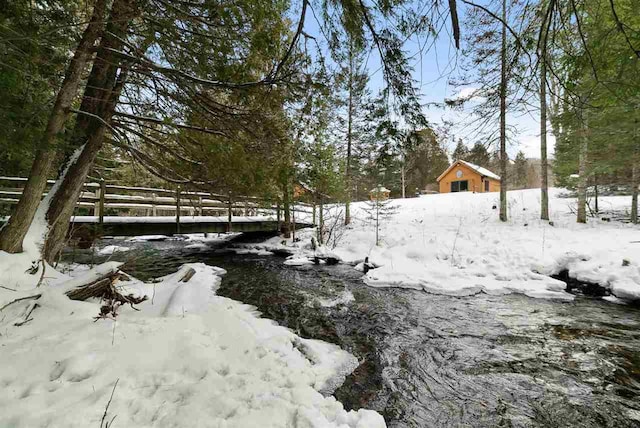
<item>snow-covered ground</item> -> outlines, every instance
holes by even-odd
[[[364,280],[369,286],[414,288],[433,293],[461,296],[479,293],[521,293],[533,297],[545,297],[571,300],[573,296],[565,292],[565,283],[548,276],[568,269],[570,277],[604,286],[620,299],[640,299],[640,227],[615,221],[608,222],[590,218],[588,224],[577,224],[575,218],[575,199],[560,197],[562,189],[550,189],[551,223],[539,220],[540,191],[536,189],[508,192],[509,222],[501,223],[498,219],[498,193],[458,193],[427,195],[416,198],[390,201],[397,208],[395,214],[381,222],[381,246],[375,246],[375,227],[368,217],[366,203],[352,204],[352,222],[334,249],[320,248],[323,254],[329,252],[348,263],[356,264],[368,257],[370,263],[379,267],[367,273]],[[256,247],[265,250],[294,249],[289,264],[302,264],[316,253],[310,250],[311,229],[297,232],[298,242],[282,242],[282,238],[274,238]],[[599,198],[600,210],[625,211],[630,205],[630,197],[614,196]]]
[[[301,338],[270,320],[262,318],[254,307],[216,295],[224,270],[202,264],[185,265],[179,271],[148,285],[137,280],[123,281],[123,294],[147,295],[149,299],[137,305],[139,312],[126,305],[119,308],[117,319],[94,319],[100,306],[98,301],[71,301],[63,292],[119,267],[119,262],[109,262],[90,270],[80,269],[71,277],[47,267],[43,275],[24,272],[30,264],[28,254],[10,255],[0,251],[0,400],[0,427],[73,427],[104,426],[104,422],[114,421],[114,427],[288,427],[334,427],[373,428],[385,426],[383,418],[375,412],[363,409],[348,412],[330,394],[358,364],[354,356],[331,344]],[[195,272],[187,282],[182,280],[191,269]],[[40,299],[20,299],[41,294]]]

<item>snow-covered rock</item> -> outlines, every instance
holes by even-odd
[[[130,247],[121,246],[115,245],[109,245],[97,251],[99,252],[97,253],[102,256],[107,255],[112,255],[112,254],[120,252],[120,253],[129,251]]]

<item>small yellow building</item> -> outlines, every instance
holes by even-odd
[[[442,173],[437,179],[440,193],[458,192],[469,191],[480,193],[489,192],[498,192],[500,189],[500,177],[487,169],[471,163],[461,160],[457,160]]]

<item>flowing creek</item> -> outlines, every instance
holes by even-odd
[[[290,267],[282,264],[283,258],[272,256],[238,255],[220,250],[205,251],[189,249],[180,240],[148,243],[123,244],[136,247],[127,253],[117,253],[110,259],[131,260],[127,272],[144,280],[174,272],[182,263],[203,262],[228,270],[218,294],[256,306],[263,314],[303,336],[335,343],[357,356],[362,363],[334,395],[348,408],[366,407],[381,412],[389,427],[600,426],[619,427],[640,426],[640,309],[580,296],[570,303],[530,298],[519,295],[491,296],[483,294],[462,298],[434,295],[415,290],[370,288],[362,283],[360,273],[345,265]],[[66,252],[65,260],[84,263],[105,261],[109,256],[98,257],[89,251]],[[119,243],[108,239],[99,245]]]

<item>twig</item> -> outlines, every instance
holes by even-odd
[[[33,318],[29,318],[32,313],[39,305],[35,302],[33,302],[30,307],[23,321],[21,321],[14,323],[14,326],[21,326],[32,320],[33,320]]]
[[[113,322],[112,337],[112,346],[114,345],[115,337],[115,332],[117,320],[116,322],[115,318]]]
[[[0,311],[4,310],[6,308],[12,304],[21,301],[30,299],[34,299],[36,300],[40,298],[41,296],[41,294],[37,294],[35,295],[27,296],[19,298],[16,299],[6,304],[0,308]]]
[[[42,263],[42,272],[39,280],[36,286],[37,287],[39,287],[44,279],[45,272],[46,268],[46,263],[44,259],[44,258],[41,259]]]
[[[462,223],[462,217],[460,217],[459,220],[459,224],[454,240],[451,256],[451,263],[452,267],[454,263],[454,255],[456,247],[457,240],[458,238]]]
[[[108,410],[113,398],[115,390],[119,381],[119,377],[115,383],[111,393],[111,395],[107,404],[105,408],[105,410],[101,420],[100,427],[100,428],[108,428],[115,418],[115,415],[114,418],[110,421],[112,422],[107,422],[105,425],[105,421],[108,411]]]
[[[0,285],[0,288],[6,289],[11,291],[18,292],[16,291],[18,290],[14,289]]]

